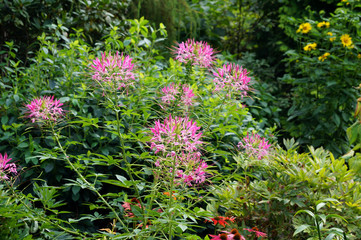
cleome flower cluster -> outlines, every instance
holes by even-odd
[[[223,90],[226,92],[226,96],[230,96],[232,92],[239,94],[242,98],[247,95],[247,91],[249,90],[249,86],[250,78],[246,69],[244,69],[238,65],[234,64],[225,64],[222,68],[218,68],[213,74],[215,77],[214,79],[215,87],[214,91],[217,92]]]
[[[155,150],[155,154],[161,154],[155,163],[155,166],[164,174],[162,175],[170,178],[174,176],[176,180],[190,186],[194,183],[198,184],[205,181],[206,173],[205,171],[208,166],[201,158],[201,153],[199,152],[199,148],[203,143],[200,139],[203,133],[199,131],[200,127],[198,127],[196,122],[194,122],[187,117],[184,118],[180,117],[173,117],[170,115],[162,123],[158,120],[155,122],[154,127],[150,129],[153,134],[150,145],[151,149]]]
[[[188,107],[193,105],[195,96],[192,89],[187,85],[185,83],[184,85],[171,83],[170,85],[163,88],[161,90],[162,95],[161,100],[163,104],[162,108],[163,108],[174,105],[180,106],[184,106]]]
[[[130,56],[117,53],[113,55],[109,52],[108,54],[105,52],[101,54],[101,59],[97,58],[94,60],[92,65],[90,66],[93,72],[92,79],[96,81],[104,90],[112,90],[110,91],[119,90],[128,90],[130,86],[133,86],[135,81],[135,76],[133,72],[134,65]]]
[[[198,41],[194,41],[193,39],[189,39],[185,42],[179,43],[178,46],[174,47],[173,52],[176,56],[175,59],[182,63],[194,65],[198,65],[198,66],[207,68],[211,66],[213,64],[214,58],[214,53],[213,48],[211,48],[206,42]]]
[[[8,158],[8,156],[6,152],[3,156],[0,152],[0,181],[1,179],[6,180],[10,179],[9,178],[8,174],[10,173],[14,174],[18,174],[17,173],[16,165],[13,163],[9,163],[10,160],[12,160],[12,158]]]
[[[61,118],[62,118],[64,114],[64,110],[62,109],[63,103],[60,102],[60,100],[54,99],[54,96],[45,96],[42,98],[37,98],[33,99],[30,103],[26,105],[27,111],[26,109],[25,117],[30,118],[32,123],[38,122],[39,123],[56,122]]]
[[[268,150],[271,145],[267,142],[269,141],[264,138],[262,138],[257,134],[252,133],[252,135],[246,134],[248,135],[242,139],[244,140],[238,143],[238,147],[245,150],[245,153],[249,156],[257,157],[260,160],[266,155],[268,154]]]

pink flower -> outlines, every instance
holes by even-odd
[[[106,52],[105,52],[100,55],[102,55],[102,59],[96,58],[91,66],[93,73],[92,78],[95,80],[105,89],[113,90],[128,89],[129,86],[133,86],[135,79],[134,73],[132,72],[134,65],[132,63],[132,59],[128,56],[123,56],[123,54],[119,55],[118,51],[113,57],[109,51],[108,56]]]
[[[16,165],[13,163],[7,163],[13,158],[8,158],[8,156],[6,152],[3,156],[0,152],[0,179],[4,179],[6,180],[10,178],[6,175],[9,173],[17,174],[17,172]]]
[[[54,99],[54,96],[45,96],[42,98],[37,98],[33,99],[31,103],[26,105],[27,110],[26,115],[27,113],[26,117],[30,118],[33,123],[38,122],[48,121],[52,121],[56,122],[57,121],[64,115],[64,110],[60,107],[64,104],[59,101],[60,100]]]
[[[241,148],[245,149],[246,154],[250,156],[255,156],[259,158],[257,159],[262,159],[264,156],[268,154],[268,150],[271,145],[267,142],[269,141],[264,138],[262,138],[257,134],[252,133],[252,135],[246,134],[248,135],[242,139],[244,140],[238,143],[238,147]]]
[[[196,65],[207,68],[211,66],[214,60],[214,53],[213,48],[212,48],[205,42],[199,41],[195,42],[193,39],[189,39],[185,42],[180,43],[179,42],[178,47],[174,47],[173,53],[177,56],[176,57],[175,59],[183,63],[187,64]]]
[[[209,239],[212,240],[245,240],[245,238],[241,235],[240,235],[238,231],[235,233],[234,234],[229,232],[224,231],[224,232],[217,235],[208,235],[213,238]]]
[[[183,85],[183,93],[181,97],[181,103],[182,101],[183,105],[188,106],[192,106],[193,104],[193,99],[195,96],[192,89],[187,86],[188,85]]]
[[[190,120],[186,116],[185,118],[177,117],[173,118],[170,114],[169,117],[165,119],[162,124],[159,120],[155,122],[155,126],[152,128],[150,128],[153,134],[151,141],[151,149],[156,149],[155,153],[162,152],[166,153],[167,152],[169,153],[173,151],[180,152],[193,152],[197,151],[199,144],[200,146],[203,142],[199,140],[202,136],[202,132],[199,132],[200,127],[197,126],[197,123]]]
[[[134,206],[138,206],[139,208],[143,208],[142,207],[139,200],[135,198],[132,198],[129,204],[129,202],[124,202],[122,205],[123,209],[124,207],[124,212],[126,217],[133,218],[135,216],[133,212],[132,213],[132,208],[130,207]]]
[[[183,153],[182,156],[178,156],[176,159],[176,168],[179,170],[176,170],[176,178],[177,180],[182,182],[189,186],[192,186],[192,184],[199,184],[204,182],[206,178],[206,174],[207,174],[206,170],[208,167],[207,163],[205,162],[200,159],[200,154],[196,153],[191,154],[187,154],[187,155]]]
[[[192,106],[193,104],[193,100],[195,96],[192,89],[190,88],[185,84],[180,88],[180,84],[176,85],[172,83],[168,86],[161,89],[163,95],[161,99],[164,105],[168,106],[174,105],[174,104],[178,103],[177,106]],[[164,108],[164,106],[160,107]]]
[[[256,235],[256,237],[267,237],[267,234],[259,231],[260,230],[256,227],[254,227],[251,229],[244,228],[246,229],[243,229],[249,232],[254,232]]]
[[[161,90],[164,95],[164,96],[161,97],[162,102],[168,105],[171,105],[173,101],[175,101],[177,96],[179,93],[179,86],[173,83],[168,86],[161,89],[163,90]]]
[[[232,92],[239,94],[242,98],[247,95],[247,91],[250,90],[248,86],[250,81],[250,77],[248,77],[248,73],[246,69],[244,69],[238,65],[234,64],[225,64],[222,68],[218,68],[216,72],[213,72],[214,78],[215,87],[214,91],[217,92],[223,90],[227,93],[227,96],[230,96]]]

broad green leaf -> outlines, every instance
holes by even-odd
[[[306,224],[302,225],[301,225],[296,228],[296,230],[293,235],[294,236],[301,232],[302,232],[306,229],[310,227],[310,225]]]

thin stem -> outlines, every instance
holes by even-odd
[[[317,217],[318,217],[316,214],[315,219],[317,229],[318,235],[319,240],[322,240],[321,235],[319,223]]]
[[[51,125],[51,129],[53,134],[60,149],[63,154],[64,154],[65,158],[65,159],[69,165],[77,174],[80,178],[91,190],[95,192],[102,201],[114,214],[117,220],[121,223],[125,230],[129,233],[129,231],[128,229],[115,210],[103,197],[99,192],[94,186],[94,185],[88,182],[85,178],[72,163],[69,159],[69,157],[66,152],[63,148],[61,144],[58,136],[54,129],[54,127],[55,126]]]
[[[126,164],[127,171],[132,183],[136,183],[132,174],[132,170],[129,163],[128,163],[126,155],[124,140],[121,134],[120,129],[120,125],[121,125],[120,121],[119,110],[117,109],[115,109],[117,122],[117,130],[121,147],[122,151],[123,159],[125,166]],[[141,205],[141,209],[143,217],[143,224],[142,229],[144,229],[146,228],[147,218],[145,212],[144,204],[142,200],[141,199],[139,191],[136,185],[135,188],[134,188],[137,195],[139,201]]]
[[[215,114],[214,113],[212,119],[211,117],[211,121],[208,125],[207,128],[203,130],[203,132],[207,132],[210,128],[213,123],[214,123],[215,117],[216,116],[218,115],[222,108],[226,100],[227,96],[223,96],[225,97],[223,98],[221,103]]]

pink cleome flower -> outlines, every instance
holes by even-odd
[[[230,96],[231,93],[234,92],[241,95],[241,99],[242,98],[247,95],[249,88],[250,77],[248,77],[248,73],[246,69],[244,69],[238,65],[234,64],[224,64],[222,68],[218,68],[217,71],[213,72],[214,78],[215,87],[214,91],[217,92],[223,90],[227,92],[227,96]]]
[[[200,139],[203,133],[199,131],[200,127],[197,126],[196,123],[186,117],[185,118],[177,117],[173,118],[171,115],[165,119],[162,124],[159,120],[155,122],[155,126],[151,130],[153,134],[151,141],[151,149],[155,149],[155,154],[162,152],[163,157],[159,157],[155,164],[156,167],[161,170],[164,177],[168,177],[173,176],[176,183],[180,184],[184,183],[185,185],[192,186],[192,184],[199,184],[204,182],[206,178],[206,170],[208,166],[201,158],[201,154],[198,150],[199,146],[204,143]]]
[[[198,184],[203,183],[206,179],[206,170],[208,166],[207,163],[200,159],[200,154],[198,151],[197,153],[189,154],[185,154],[183,153],[181,157],[176,157],[176,179],[180,182],[182,182],[189,186],[192,186],[192,184]]]
[[[118,51],[114,56],[109,52],[108,54],[105,52],[100,55],[102,55],[102,59],[96,58],[91,66],[93,73],[92,78],[98,82],[102,87],[105,82],[105,87],[108,88],[119,90],[123,88],[126,89],[130,86],[133,86],[135,80],[135,76],[133,72],[134,64],[132,64],[132,59],[128,55],[124,56],[119,54]]]
[[[248,135],[242,139],[244,140],[238,143],[238,147],[241,148],[245,149],[246,154],[250,156],[255,156],[259,158],[257,159],[262,159],[264,156],[268,154],[268,150],[271,145],[267,142],[269,141],[264,138],[262,138],[257,134],[252,133],[252,135],[246,134]]]
[[[59,101],[61,100],[54,99],[54,96],[45,96],[42,98],[36,98],[31,101],[31,103],[26,105],[27,110],[26,113],[26,117],[30,118],[33,123],[37,122],[52,121],[56,122],[57,121],[64,115],[64,110],[60,107],[64,104]]]
[[[13,158],[8,158],[8,156],[6,152],[3,156],[0,152],[0,179],[4,179],[6,180],[10,178],[6,175],[9,173],[17,174],[17,172],[16,165],[13,163],[7,163]]]
[[[261,238],[266,237],[267,237],[267,234],[263,232],[259,231],[260,230],[256,227],[254,227],[251,229],[244,228],[246,229],[243,229],[249,232],[254,232],[257,238],[258,237],[263,237]]]
[[[192,106],[193,104],[193,99],[195,96],[192,89],[190,88],[185,84],[181,87],[181,91],[180,88],[180,84],[177,85],[173,83],[168,86],[161,89],[163,95],[161,98],[163,104],[167,105],[171,105],[175,103],[176,102],[178,102],[177,106]],[[163,106],[160,107],[164,108]]]
[[[206,42],[199,41],[195,42],[193,39],[189,39],[185,42],[179,43],[177,47],[174,47],[173,53],[177,56],[176,57],[175,59],[181,62],[186,64],[188,63],[192,65],[198,65],[198,66],[207,68],[211,66],[214,60],[214,56],[215,52],[213,50]]]
[[[170,114],[169,117],[165,119],[163,123],[156,121],[154,127],[149,129],[154,133],[151,142],[151,149],[156,149],[155,153],[161,152],[168,153],[168,154],[173,151],[178,152],[193,152],[197,151],[199,145],[203,143],[203,142],[199,140],[202,136],[202,132],[198,132],[199,128],[196,122],[194,122],[187,117],[184,118],[180,117],[176,117],[172,118]]]

